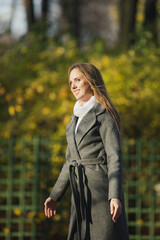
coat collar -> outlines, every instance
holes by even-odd
[[[68,143],[73,145],[74,143],[74,146],[79,145],[85,135],[92,127],[96,122],[96,116],[97,116],[105,111],[105,107],[101,105],[101,104],[97,102],[94,106],[82,119],[78,127],[77,132],[75,138],[74,136],[75,132],[75,128],[77,120],[77,118],[74,114],[72,117],[72,120],[70,124],[67,125],[67,137]]]

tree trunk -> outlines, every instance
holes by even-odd
[[[73,5],[74,9],[73,14],[73,30],[76,40],[77,38],[78,43],[80,43],[80,35],[81,29],[80,14],[80,0],[75,1],[73,0]]]
[[[42,17],[41,17],[43,21],[46,21],[47,20],[48,8],[48,4],[49,4],[48,0],[42,0]]]
[[[157,40],[157,11],[156,6],[157,0],[146,0],[145,7],[145,18],[144,25],[146,29],[150,30],[155,40]]]
[[[124,45],[127,47],[133,43],[134,41],[135,28],[136,16],[137,6],[138,0],[121,0],[120,2],[121,6],[120,7],[121,21],[120,25],[121,24],[120,38],[122,45]]]
[[[62,10],[63,8],[63,13],[64,17],[67,22],[72,35],[77,39],[78,45],[80,44],[80,38],[81,28],[80,13],[81,1],[79,0],[61,0]]]
[[[27,17],[28,26],[29,30],[32,25],[33,24],[35,23],[34,9],[33,4],[33,0],[26,0],[25,1],[24,0],[25,4],[26,11]]]

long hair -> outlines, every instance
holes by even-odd
[[[68,76],[70,76],[71,71],[75,68],[79,69],[85,77],[90,86],[97,101],[106,108],[106,109],[115,122],[116,125],[119,132],[120,134],[120,126],[121,126],[120,122],[120,118],[118,113],[116,109],[110,99],[107,92],[103,79],[99,70],[93,65],[89,63],[74,63],[69,69]]]

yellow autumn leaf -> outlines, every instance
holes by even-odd
[[[37,217],[42,220],[44,220],[46,218],[44,212],[43,211],[39,211]]]
[[[10,232],[10,229],[5,227],[4,229],[3,227],[3,232],[7,234],[11,233]]]
[[[3,95],[5,92],[5,88],[1,87],[0,90],[0,95]]]
[[[38,212],[36,219],[36,222],[39,223],[44,220],[46,219],[45,215],[43,211],[39,212]]]
[[[50,100],[55,100],[56,98],[56,94],[54,93],[50,93],[49,96]]]
[[[21,214],[21,210],[17,208],[18,209],[14,209],[13,211],[15,215],[20,216]]]
[[[57,213],[54,217],[55,222],[56,221],[59,221],[61,218],[62,217],[58,214]]]
[[[24,101],[22,97],[17,97],[16,100],[18,104],[22,104],[23,102]]]
[[[6,94],[5,97],[5,99],[8,103],[11,99],[11,94]]]
[[[131,138],[130,140],[129,138],[129,143],[130,145],[134,145],[135,143],[135,139]]]
[[[109,56],[105,55],[104,55],[101,60],[101,62],[102,66],[106,66],[105,67],[109,65],[111,61]]]
[[[40,85],[39,86],[38,85],[36,89],[38,93],[42,93],[44,91],[44,87]]]
[[[16,152],[17,151],[22,151],[22,147],[23,147],[21,143],[17,143],[14,148]]]
[[[71,120],[71,119],[70,115],[66,115],[63,120],[64,125],[67,125]]]
[[[36,128],[36,124],[33,122],[32,121],[29,125],[30,130],[31,129],[35,129]]]
[[[27,99],[27,100],[32,98],[34,94],[33,93],[33,89],[31,88],[27,88],[25,92],[25,96],[24,94],[25,99]]]
[[[3,134],[4,138],[9,138],[10,136],[10,135],[9,131],[5,131]]]
[[[144,15],[143,14],[139,12],[136,17],[136,19],[138,23],[142,23],[144,20]]]
[[[59,97],[62,99],[66,99],[68,94],[68,92],[67,94],[68,86],[66,87],[67,86],[62,86],[59,92]]]
[[[15,110],[14,106],[9,106],[8,110],[10,115],[13,116],[15,114]]]
[[[141,219],[139,219],[136,221],[137,225],[142,225],[144,221]]]
[[[29,211],[31,212],[28,212],[27,216],[29,219],[33,219],[34,215],[35,217],[35,212],[33,211]]]
[[[17,106],[16,104],[15,109],[17,112],[21,112],[22,110],[22,106],[18,105]]]
[[[42,114],[44,115],[48,115],[50,112],[50,108],[46,107],[42,109]]]

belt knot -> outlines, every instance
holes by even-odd
[[[70,165],[75,166],[73,167],[77,167],[82,164],[78,163],[80,162],[76,160],[72,160]]]

